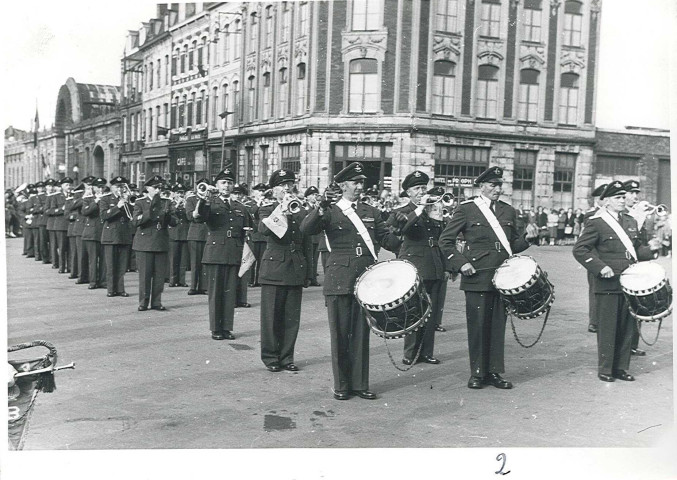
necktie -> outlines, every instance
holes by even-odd
[[[495,214],[496,210],[496,201],[491,201],[491,203],[490,207],[493,213],[494,212]]]
[[[354,210],[358,209],[355,207],[357,207],[356,203],[352,203],[351,205]]]

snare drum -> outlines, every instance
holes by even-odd
[[[402,337],[419,329],[423,323],[427,321],[431,313],[431,301],[421,282],[414,265],[406,260],[395,259],[375,264],[369,267],[357,280],[355,286],[355,297],[365,313],[368,324],[375,334],[388,339]]]
[[[669,315],[672,310],[672,290],[663,267],[655,262],[641,262],[630,266],[620,275],[620,284],[629,305],[630,312],[636,319],[644,321],[656,321]]]
[[[504,261],[498,268],[492,280],[495,287],[500,293],[508,311],[519,318],[526,319],[537,317],[549,309],[554,300],[554,286],[547,280],[547,275],[531,256],[515,255]]]

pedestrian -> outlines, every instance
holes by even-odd
[[[537,211],[536,220],[537,225],[539,229],[539,245],[543,246],[548,244],[550,240],[550,236],[548,226],[548,209],[541,206],[539,206]]]
[[[567,216],[565,210],[561,207],[558,213],[557,226],[557,245],[564,245],[565,235],[565,231],[567,223]]]
[[[559,215],[557,211],[553,208],[554,209],[546,209],[548,233],[549,243],[550,246],[554,246],[557,238],[557,230]]]

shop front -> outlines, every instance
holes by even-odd
[[[179,182],[191,189],[199,179],[208,175],[208,166],[206,152],[207,151],[206,144],[207,132],[205,128],[198,131],[190,131],[180,134],[171,134],[169,142],[169,170],[167,174],[168,179],[172,182]]]
[[[142,184],[149,179],[157,175],[167,180],[167,177],[169,169],[169,153],[168,146],[166,145],[144,147],[142,150],[143,164],[139,170],[134,176],[138,180],[134,183]]]

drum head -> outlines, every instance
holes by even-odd
[[[621,286],[626,290],[635,291],[650,290],[656,287],[667,277],[664,268],[659,264],[655,262],[640,262],[629,267],[621,274],[620,279]]]
[[[370,305],[385,305],[391,303],[404,297],[407,292],[415,285],[417,276],[416,268],[410,263],[402,260],[392,260],[390,261],[376,264],[363,274],[359,280],[355,290],[357,297],[363,304]]]
[[[526,285],[536,272],[538,267],[537,263],[530,256],[515,256],[506,260],[497,270],[493,279],[495,287],[500,290],[511,290]]]

